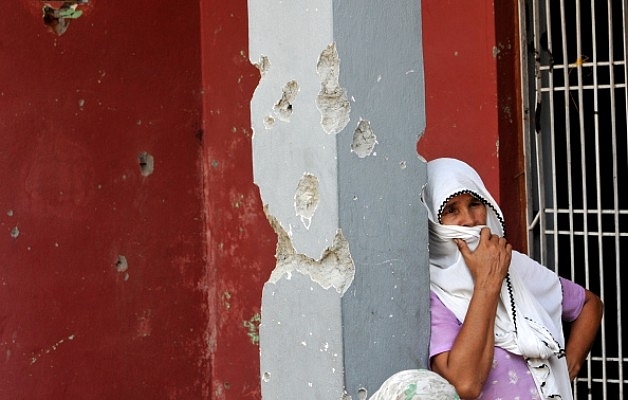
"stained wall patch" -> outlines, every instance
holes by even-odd
[[[264,55],[262,55],[259,60],[255,65],[259,70],[263,78],[270,68],[270,62],[268,57]]]
[[[274,283],[283,278],[289,279],[293,272],[297,272],[309,276],[312,281],[317,283],[325,289],[334,288],[338,293],[343,294],[347,291],[353,281],[355,274],[355,266],[350,252],[348,240],[339,228],[336,233],[331,246],[326,249],[318,260],[314,259],[303,254],[296,253],[288,234],[276,218],[268,213],[269,208],[265,207],[266,216],[278,237],[278,241],[276,254],[277,264],[268,281]]]
[[[293,111],[293,104],[295,100],[299,90],[299,85],[295,80],[291,80],[285,84],[282,90],[282,95],[281,97],[274,106],[273,109],[279,120],[285,122],[289,122],[291,118]]]
[[[360,120],[357,127],[354,132],[353,136],[353,140],[351,146],[351,151],[355,153],[358,157],[363,158],[370,156],[373,152],[374,148],[377,143],[377,138],[370,126],[370,122],[365,120]]]
[[[305,173],[299,181],[294,197],[294,205],[297,217],[299,216],[306,229],[309,229],[313,217],[320,201],[319,181],[317,177],[309,173]]]
[[[343,130],[349,122],[349,117],[351,109],[346,90],[339,85],[340,65],[340,60],[335,43],[331,43],[322,52],[319,57],[317,65],[317,72],[320,78],[321,86],[319,93],[316,99],[316,104],[321,116],[321,125],[324,131],[328,134],[334,134]]]

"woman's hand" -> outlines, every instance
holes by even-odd
[[[455,239],[474,280],[474,291],[461,329],[450,351],[439,354],[432,358],[432,368],[455,386],[461,398],[475,398],[480,395],[483,386],[492,365],[494,353],[494,325],[502,282],[505,278],[511,261],[512,247],[505,239],[491,233],[490,228],[482,228],[480,235],[480,241],[475,251],[471,251],[465,242],[461,239]]]
[[[455,239],[455,242],[460,250],[473,278],[476,289],[484,289],[492,291],[499,291],[508,271],[510,265],[512,254],[512,246],[507,242],[505,238],[492,234],[488,227],[481,229],[479,243],[475,251],[471,251],[465,241],[461,239]]]

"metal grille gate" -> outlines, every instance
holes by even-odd
[[[624,333],[622,327],[622,292],[628,272],[622,271],[622,248],[628,250],[628,139],[627,42],[628,0],[520,0],[522,64],[524,93],[528,198],[528,241],[531,255],[563,276],[574,280],[601,296],[605,304],[605,315],[600,333],[587,362],[574,385],[575,399],[623,399],[627,383],[625,370],[628,360],[623,353]]]

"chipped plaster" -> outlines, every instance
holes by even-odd
[[[260,337],[262,397],[267,398],[326,398],[359,399],[390,376],[392,370],[425,365],[429,324],[426,230],[421,230],[422,210],[418,196],[426,171],[416,151],[418,137],[425,127],[420,36],[420,3],[364,3],[353,0],[329,1],[312,0],[305,8],[302,3],[271,0],[250,0],[249,5],[249,59],[260,71],[260,81],[251,100],[254,176],[269,222],[277,234],[276,266],[263,288]],[[357,121],[349,130],[351,119]]]
[[[332,245],[324,251],[319,259],[314,259],[303,254],[298,254],[295,250],[288,234],[272,215],[267,214],[267,218],[278,236],[278,240],[276,256],[277,262],[276,267],[268,281],[274,283],[281,279],[290,279],[293,273],[299,273],[307,276],[314,282],[324,289],[334,288],[339,294],[344,294],[353,281],[355,274],[355,267],[350,253],[348,241],[339,229],[336,233]]]

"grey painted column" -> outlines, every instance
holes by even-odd
[[[419,1],[382,0],[366,2],[354,0],[311,0],[305,1],[249,0],[250,58],[261,70],[261,79],[252,100],[254,175],[270,222],[278,235],[277,266],[263,289],[260,334],[262,394],[264,399],[362,399],[373,393],[388,376],[403,369],[426,367],[429,336],[429,281],[427,263],[427,223],[419,197],[426,169],[416,152],[416,143],[425,126],[424,94]]]

